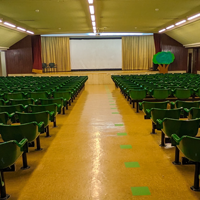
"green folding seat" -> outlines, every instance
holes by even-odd
[[[3,141],[15,140],[19,142],[20,141],[24,138],[26,138],[28,141],[30,143],[36,140],[37,145],[37,149],[35,150],[41,150],[40,143],[40,136],[39,138],[40,132],[38,131],[43,129],[41,128],[44,127],[44,122],[37,123],[36,121],[28,123],[17,125],[8,125],[0,124],[0,133],[2,137]]]
[[[192,91],[190,89],[178,88],[176,90],[175,88],[174,95],[177,99],[187,99],[192,95]]]
[[[175,134],[172,134],[172,141],[173,145],[181,151],[187,159],[193,161],[195,164],[194,182],[194,185],[191,187],[190,188],[194,191],[200,191],[199,184],[200,165],[200,140],[199,138],[191,137],[186,135],[182,136],[179,136]]]
[[[33,98],[31,99],[38,100],[40,98],[50,98],[51,96],[50,97],[51,93],[50,92],[46,92],[42,91],[44,92],[29,92],[28,94],[28,98]]]
[[[14,113],[10,114],[6,112],[0,112],[0,123],[7,124],[11,124],[12,122],[13,121],[15,120],[12,120],[14,115]]]
[[[178,100],[174,102],[171,102],[171,107],[172,109],[177,108],[178,108],[182,107],[183,109],[181,114],[183,115],[181,116],[186,118],[188,116],[188,112],[185,111],[185,109],[189,109],[193,107],[199,108],[200,104],[200,101],[182,101]]]
[[[51,121],[50,120],[49,121],[50,117],[49,111],[45,111],[41,112],[27,113],[23,113],[17,112],[20,124],[29,123],[34,121],[38,123],[39,125],[42,121],[44,124],[44,125],[40,127],[37,127],[40,129],[38,130],[40,133],[44,133],[45,130],[46,134],[46,137],[49,137],[50,136],[49,131],[49,125]]]
[[[49,118],[51,122],[53,122],[55,128],[56,126],[56,117],[58,113],[57,110],[57,105],[55,102],[54,104],[42,105],[31,105],[30,103],[29,108],[30,109],[32,113],[38,112],[49,111],[50,118]]]
[[[135,106],[135,101],[136,103],[136,112],[139,112],[139,106],[138,102],[143,100],[146,96],[147,95],[147,91],[143,89],[130,89],[129,94],[131,101],[132,103],[133,101],[133,109]]]
[[[0,99],[0,106],[3,105],[1,106],[6,105],[7,101],[3,100],[5,99]]]
[[[22,99],[26,98],[26,94],[22,92],[16,92],[14,93],[4,93],[4,98],[5,100],[16,99]]]
[[[8,194],[6,194],[6,189],[5,185],[4,172],[7,171],[15,171],[15,164],[14,164],[19,157],[25,155],[26,157],[26,152],[28,152],[27,141],[27,139],[22,139],[22,140],[18,142],[15,140],[11,140],[6,142],[0,143],[0,199],[7,199],[11,196]],[[24,164],[26,164],[25,162]]]
[[[9,102],[10,105],[14,105],[21,104],[25,106],[31,104],[35,104],[35,102],[33,98],[28,98],[30,99],[10,99]]]
[[[43,105],[44,105],[56,103],[57,105],[57,109],[59,114],[61,114],[61,110],[62,110],[64,115],[65,113],[64,101],[63,98],[59,98],[49,99],[41,99],[43,98],[39,99],[39,100],[42,106]]]
[[[167,118],[162,119],[164,120],[157,120],[159,124],[163,126],[161,134],[161,145],[159,146],[165,146],[165,135],[167,135],[170,139],[172,134],[175,134],[182,138],[183,135],[187,135],[193,137],[194,137],[198,134],[198,130],[200,122],[200,119],[184,120],[173,119]],[[179,161],[179,152],[177,148],[175,150],[175,161],[172,163],[176,164],[180,164]]]
[[[189,109],[185,108],[184,111],[189,114],[186,115],[188,115],[188,119],[193,119],[200,118],[200,108],[193,107]]]
[[[68,90],[68,92],[62,91],[54,91],[53,93],[52,91],[53,97],[54,98],[63,98],[64,105],[66,108],[67,110],[68,108],[68,104],[71,105],[71,99],[72,101],[71,94]]]
[[[144,118],[146,119],[150,119],[150,113],[149,113],[145,110],[153,108],[167,109],[167,104],[168,106],[169,101],[159,102],[154,102],[142,101],[144,102],[140,102],[139,104],[139,108],[141,111],[142,109],[145,114]]]
[[[163,99],[163,100],[167,98],[168,98],[169,94],[170,96],[170,91],[167,89],[153,89],[151,92],[153,98],[158,99]]]
[[[160,125],[157,120],[159,119],[162,120],[165,118],[168,118],[179,119],[180,117],[181,112],[182,108],[172,109],[164,109],[154,108],[150,108],[152,109],[147,109],[146,111],[150,117],[152,121],[152,131],[153,135],[155,133],[155,129],[160,130],[163,128],[161,123]]]
[[[16,114],[14,113],[18,111],[18,112],[22,112],[27,111],[28,107],[29,106],[24,106],[21,104],[17,104],[19,105],[14,105],[0,106],[0,112],[6,112],[10,114],[14,114],[13,113],[16,115],[13,115],[11,121],[12,119],[13,124],[15,122],[17,122],[18,118]]]

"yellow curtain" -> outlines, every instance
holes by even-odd
[[[70,45],[69,38],[67,37],[41,37],[42,55],[42,61],[43,63],[47,63],[47,65],[50,63],[55,63],[57,67],[57,71],[71,71],[70,54]]]
[[[138,69],[147,70],[151,68],[153,64],[152,60],[155,53],[155,50],[154,39],[152,35],[148,36],[138,36],[122,37],[122,69],[125,70],[136,70]]]

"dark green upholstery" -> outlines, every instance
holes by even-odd
[[[6,112],[1,112],[0,115],[0,123],[7,124],[11,124],[12,119],[14,115],[14,113],[12,114],[10,114]]]
[[[179,99],[188,99],[192,94],[191,90],[190,89],[178,88],[177,88],[174,93],[174,96]]]
[[[184,111],[188,113],[188,119],[193,119],[200,118],[200,108],[193,107],[189,109],[185,108]]]
[[[18,92],[14,93],[6,93],[4,94],[4,98],[5,100],[16,99],[22,99],[26,98],[26,94],[22,92]]]
[[[168,98],[168,97],[170,93],[168,89],[154,89],[152,92],[152,96],[156,99],[164,99]]]
[[[0,143],[0,185],[1,191],[0,198],[2,199],[6,199],[10,197],[10,195],[6,194],[5,180],[4,177],[4,169],[11,167],[21,155],[26,153],[28,149],[27,148],[27,139],[22,139],[22,140],[18,142],[14,140],[11,140],[6,142]]]
[[[143,100],[146,96],[147,91],[143,89],[131,89],[130,88],[129,95],[131,99],[131,100],[135,101],[136,100]]]
[[[154,102],[142,101],[144,102],[140,102],[139,105],[141,110],[143,110],[143,112],[144,112],[146,116],[145,115],[145,119],[150,119],[150,113],[146,111],[148,110],[146,109],[158,108],[163,109],[167,109],[167,104],[168,106],[169,101],[159,102]]]
[[[200,191],[199,184],[199,176],[200,170],[199,172],[200,166],[200,139],[198,138],[192,137],[185,135],[181,137],[175,134],[172,134],[172,142],[175,147],[176,144],[176,148],[177,148],[183,153],[186,158],[190,160],[195,162],[195,170],[194,181],[194,185],[190,188],[195,191]]]
[[[44,127],[46,130],[46,135],[48,138],[49,134],[49,130],[50,116],[49,111],[44,111],[40,112],[28,113],[23,113],[17,112],[19,120],[20,123],[22,124],[32,122],[34,121],[38,123],[39,125],[42,121],[44,124],[44,125],[40,127],[37,127],[40,129],[38,130],[40,133],[44,133]]]
[[[68,103],[70,106],[71,94],[68,90],[68,92],[66,91],[55,91],[53,92],[52,93],[54,98],[63,98],[64,105],[66,108],[67,110],[68,108]]]

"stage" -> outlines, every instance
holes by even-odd
[[[133,71],[79,71],[61,72],[54,72],[38,74],[33,73],[29,74],[8,74],[8,76],[88,76],[88,82],[87,80],[86,84],[96,85],[109,84],[113,84],[113,82],[111,78],[111,75],[125,75],[144,74],[151,74],[160,73],[157,71],[139,70],[135,70]],[[185,73],[185,71],[171,71],[168,73]]]

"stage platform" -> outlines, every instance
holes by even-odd
[[[122,75],[141,74],[154,74],[159,72],[157,71],[139,70],[135,70],[133,71],[79,71],[61,72],[54,72],[38,74],[33,73],[27,74],[8,74],[8,76],[88,76],[88,82],[87,80],[86,84],[100,85],[104,84],[113,84],[113,82],[111,78],[111,75]],[[185,73],[185,71],[171,71],[168,73]]]

